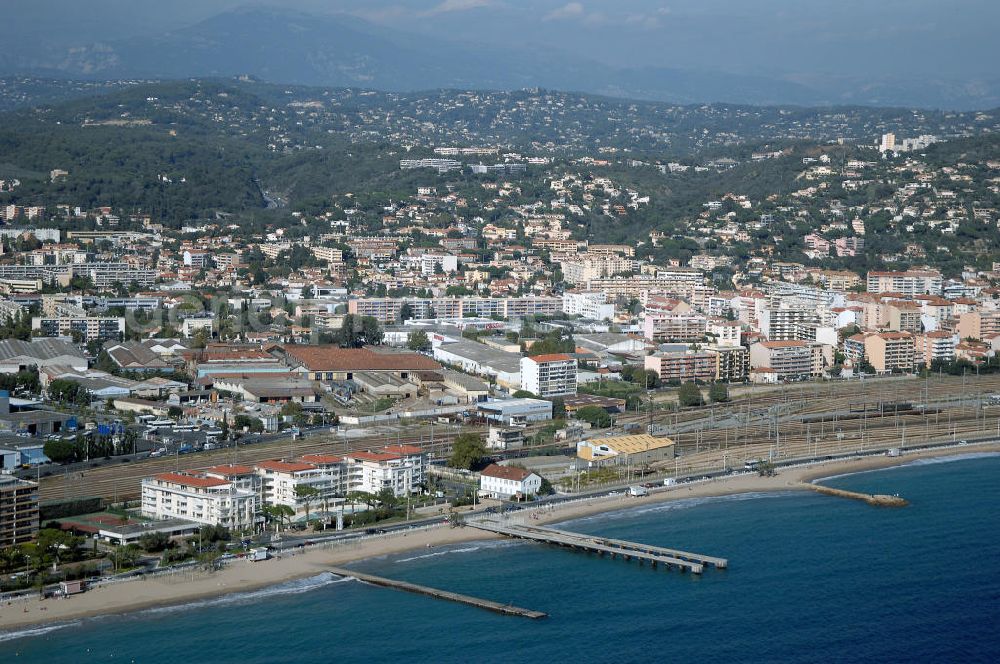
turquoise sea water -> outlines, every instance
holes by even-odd
[[[357,569],[549,612],[550,617],[537,622],[323,576],[261,591],[196,604],[91,620],[0,641],[0,662],[244,662],[635,662],[658,661],[745,662],[1000,661],[1000,517],[998,513],[1000,455],[916,463],[903,467],[830,479],[828,485],[869,492],[900,493],[912,502],[904,509],[877,509],[856,501],[803,493],[754,494],[651,505],[570,522],[563,527],[728,557],[729,570],[708,569],[700,578],[528,543],[504,541],[474,543],[365,561]]]

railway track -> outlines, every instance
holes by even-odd
[[[780,405],[782,415],[804,416],[837,411],[847,415],[852,404],[863,402],[920,402],[1000,392],[1000,374],[980,377],[933,377],[928,380],[900,379],[820,384],[798,384],[781,387],[750,388],[728,403],[671,412],[654,412],[653,423],[670,426],[687,425],[695,429],[672,434],[681,457],[677,464],[715,469],[772,454],[835,454],[889,443],[900,438],[904,430],[909,441],[970,437],[977,432],[997,432],[1000,421],[995,415],[989,422],[977,408],[950,408],[950,413],[925,416],[905,413],[881,413],[857,419],[816,422],[775,422],[759,413]],[[40,478],[39,497],[44,502],[83,496],[98,496],[115,501],[139,497],[141,478],[161,472],[198,469],[225,463],[251,463],[274,458],[290,458],[304,454],[322,452],[341,454],[397,443],[414,444],[437,454],[446,454],[458,431],[438,431],[431,443],[429,434],[393,436],[378,435],[353,439],[324,436],[293,441],[274,441],[189,455],[165,457],[104,466],[69,473],[56,471],[52,476]],[[648,412],[620,414],[617,424],[649,422]],[[483,427],[464,427],[461,431],[483,433]]]
[[[399,443],[419,446],[429,452],[440,453],[449,449],[456,432],[436,432],[432,444],[429,435],[387,436],[360,437],[352,440],[328,437],[302,439],[294,442],[276,441],[203,452],[192,455],[179,455],[142,460],[116,465],[106,465],[77,472],[57,473],[40,479],[39,500],[45,502],[83,496],[101,497],[115,501],[139,498],[141,478],[159,473],[182,470],[191,470],[229,463],[252,463],[275,458],[291,458],[312,453],[345,454]]]

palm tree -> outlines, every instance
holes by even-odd
[[[296,485],[295,490],[296,498],[304,504],[306,513],[306,525],[308,526],[310,519],[310,510],[311,502],[319,495],[320,491],[312,485]]]
[[[373,506],[374,496],[367,492],[354,490],[347,493],[346,500],[352,505],[352,513],[353,515],[355,505],[360,502],[372,507]]]
[[[276,531],[279,530],[284,522],[294,516],[295,510],[287,505],[277,504],[279,505],[266,506],[262,509],[267,520],[276,522]]]

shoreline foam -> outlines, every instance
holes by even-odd
[[[81,619],[106,615],[171,610],[206,600],[234,601],[253,600],[261,590],[320,576],[331,567],[373,558],[387,557],[461,543],[494,540],[499,537],[478,529],[440,526],[324,548],[318,547],[299,553],[286,553],[265,562],[238,561],[217,572],[182,572],[168,577],[125,582],[97,588],[71,598],[42,600],[33,598],[0,605],[0,643],[40,635],[55,629],[78,625]],[[738,475],[678,486],[637,499],[624,496],[598,496],[538,510],[536,524],[566,522],[599,514],[645,507],[673,501],[743,494],[765,494],[807,490],[801,483],[908,465],[919,460],[971,457],[1000,453],[1000,443],[964,446],[960,451],[953,447],[912,452],[899,457],[866,457],[820,462],[783,469],[775,476]],[[413,558],[439,553],[429,551]]]

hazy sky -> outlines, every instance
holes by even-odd
[[[313,12],[348,13],[389,28],[492,46],[498,45],[544,47],[617,65],[677,67],[775,75],[807,80],[812,76],[900,76],[915,80],[923,76],[961,80],[981,78],[1000,79],[1000,41],[995,35],[1000,19],[1000,0],[303,0],[258,1],[250,3],[238,0],[3,0],[7,35],[58,37],[59,41],[105,39],[176,28],[241,5],[254,4]]]

